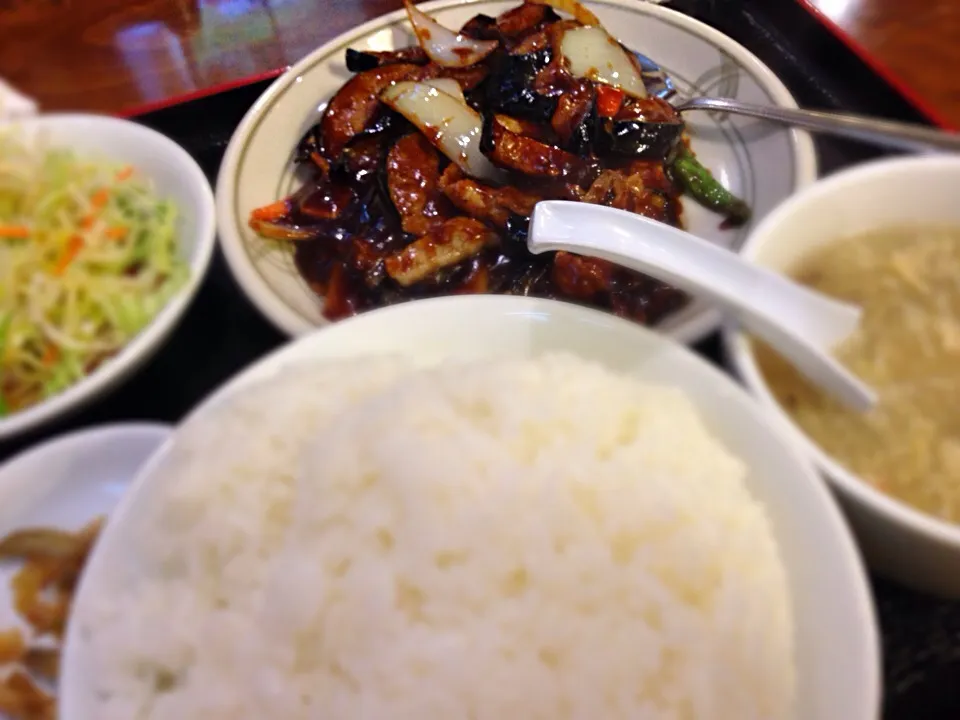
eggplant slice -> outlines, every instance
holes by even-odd
[[[544,198],[540,195],[523,191],[514,187],[508,186],[496,188],[485,185],[470,179],[462,179],[445,186],[443,192],[454,206],[471,217],[505,230],[512,215],[528,216],[533,212],[535,204]]]
[[[380,93],[395,82],[406,78],[419,69],[417,65],[406,63],[398,63],[372,69],[357,74],[345,83],[328,104],[320,123],[320,152],[329,161],[334,162],[352,138],[363,132],[368,125],[383,109],[379,99]]]
[[[546,5],[525,2],[519,6],[506,11],[496,18],[496,25],[501,35],[507,38],[519,38],[537,29],[540,25],[557,21],[561,18],[550,6]]]
[[[460,29],[460,34],[480,40],[500,40],[501,36],[497,26],[497,22],[495,18],[484,14],[478,14],[466,22]]]
[[[562,149],[516,133],[506,128],[509,120],[501,120],[501,116],[491,115],[485,119],[480,149],[499,167],[539,178],[547,178],[569,182],[586,187],[600,174],[600,166],[596,161],[575,155]]]
[[[345,53],[345,62],[348,70],[352,72],[361,72],[393,64],[407,63],[419,65],[426,65],[430,59],[419,45],[392,51],[359,51],[348,47]]]

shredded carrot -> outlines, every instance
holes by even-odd
[[[101,208],[106,205],[109,199],[109,195],[106,189],[101,188],[92,194],[91,199],[92,205],[96,208]]]
[[[251,213],[251,219],[261,221],[270,221],[277,220],[288,212],[288,205],[286,200],[280,200],[273,203],[254,209]]]
[[[16,225],[4,225],[0,224],[0,236],[12,239],[25,239],[30,237],[31,232],[29,227]]]
[[[73,261],[84,245],[83,239],[78,235],[72,235],[69,239],[66,247],[57,262],[53,271],[55,275],[62,275]]]
[[[91,214],[87,214],[80,218],[79,225],[81,229],[89,229],[93,224],[96,218]]]
[[[126,166],[117,172],[115,177],[117,181],[122,181],[126,180],[130,178],[134,171],[132,166]]]
[[[128,228],[120,226],[115,226],[107,229],[105,232],[106,237],[113,240],[122,240],[128,235]]]
[[[46,366],[50,366],[56,363],[59,359],[60,353],[57,347],[51,343],[46,346],[44,353],[41,359],[42,364]]]
[[[620,109],[624,100],[625,94],[623,90],[603,85],[598,85],[597,90],[597,100],[596,105],[598,114],[604,117],[614,117]]]

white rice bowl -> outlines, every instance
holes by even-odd
[[[264,720],[459,720],[777,719],[792,717],[795,680],[792,615],[786,579],[769,521],[745,486],[746,468],[704,426],[691,402],[679,390],[650,386],[567,355],[539,359],[450,364],[416,372],[399,360],[318,363],[289,370],[259,382],[191,417],[158,468],[164,488],[127,547],[129,571],[114,567],[80,631],[90,645],[99,707],[91,720]]]

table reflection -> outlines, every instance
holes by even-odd
[[[0,75],[38,98],[47,109],[81,109],[113,111],[139,103],[153,102],[291,65],[321,44],[371,18],[402,6],[399,0],[0,0]],[[953,70],[960,65],[960,3],[955,0],[931,0],[918,12],[918,5],[897,0],[780,0],[806,3],[826,16],[890,68],[949,121],[960,126],[960,75]]]

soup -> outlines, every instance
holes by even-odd
[[[960,335],[960,227],[916,226],[886,229],[839,240],[808,256],[792,274],[797,280],[828,295],[860,305],[865,310],[860,329],[835,351],[839,361],[879,391],[879,402],[870,412],[859,414],[848,410],[813,386],[769,348],[757,342],[756,355],[759,367],[775,397],[803,430],[829,455],[873,486],[925,512],[952,522],[960,521]]]

